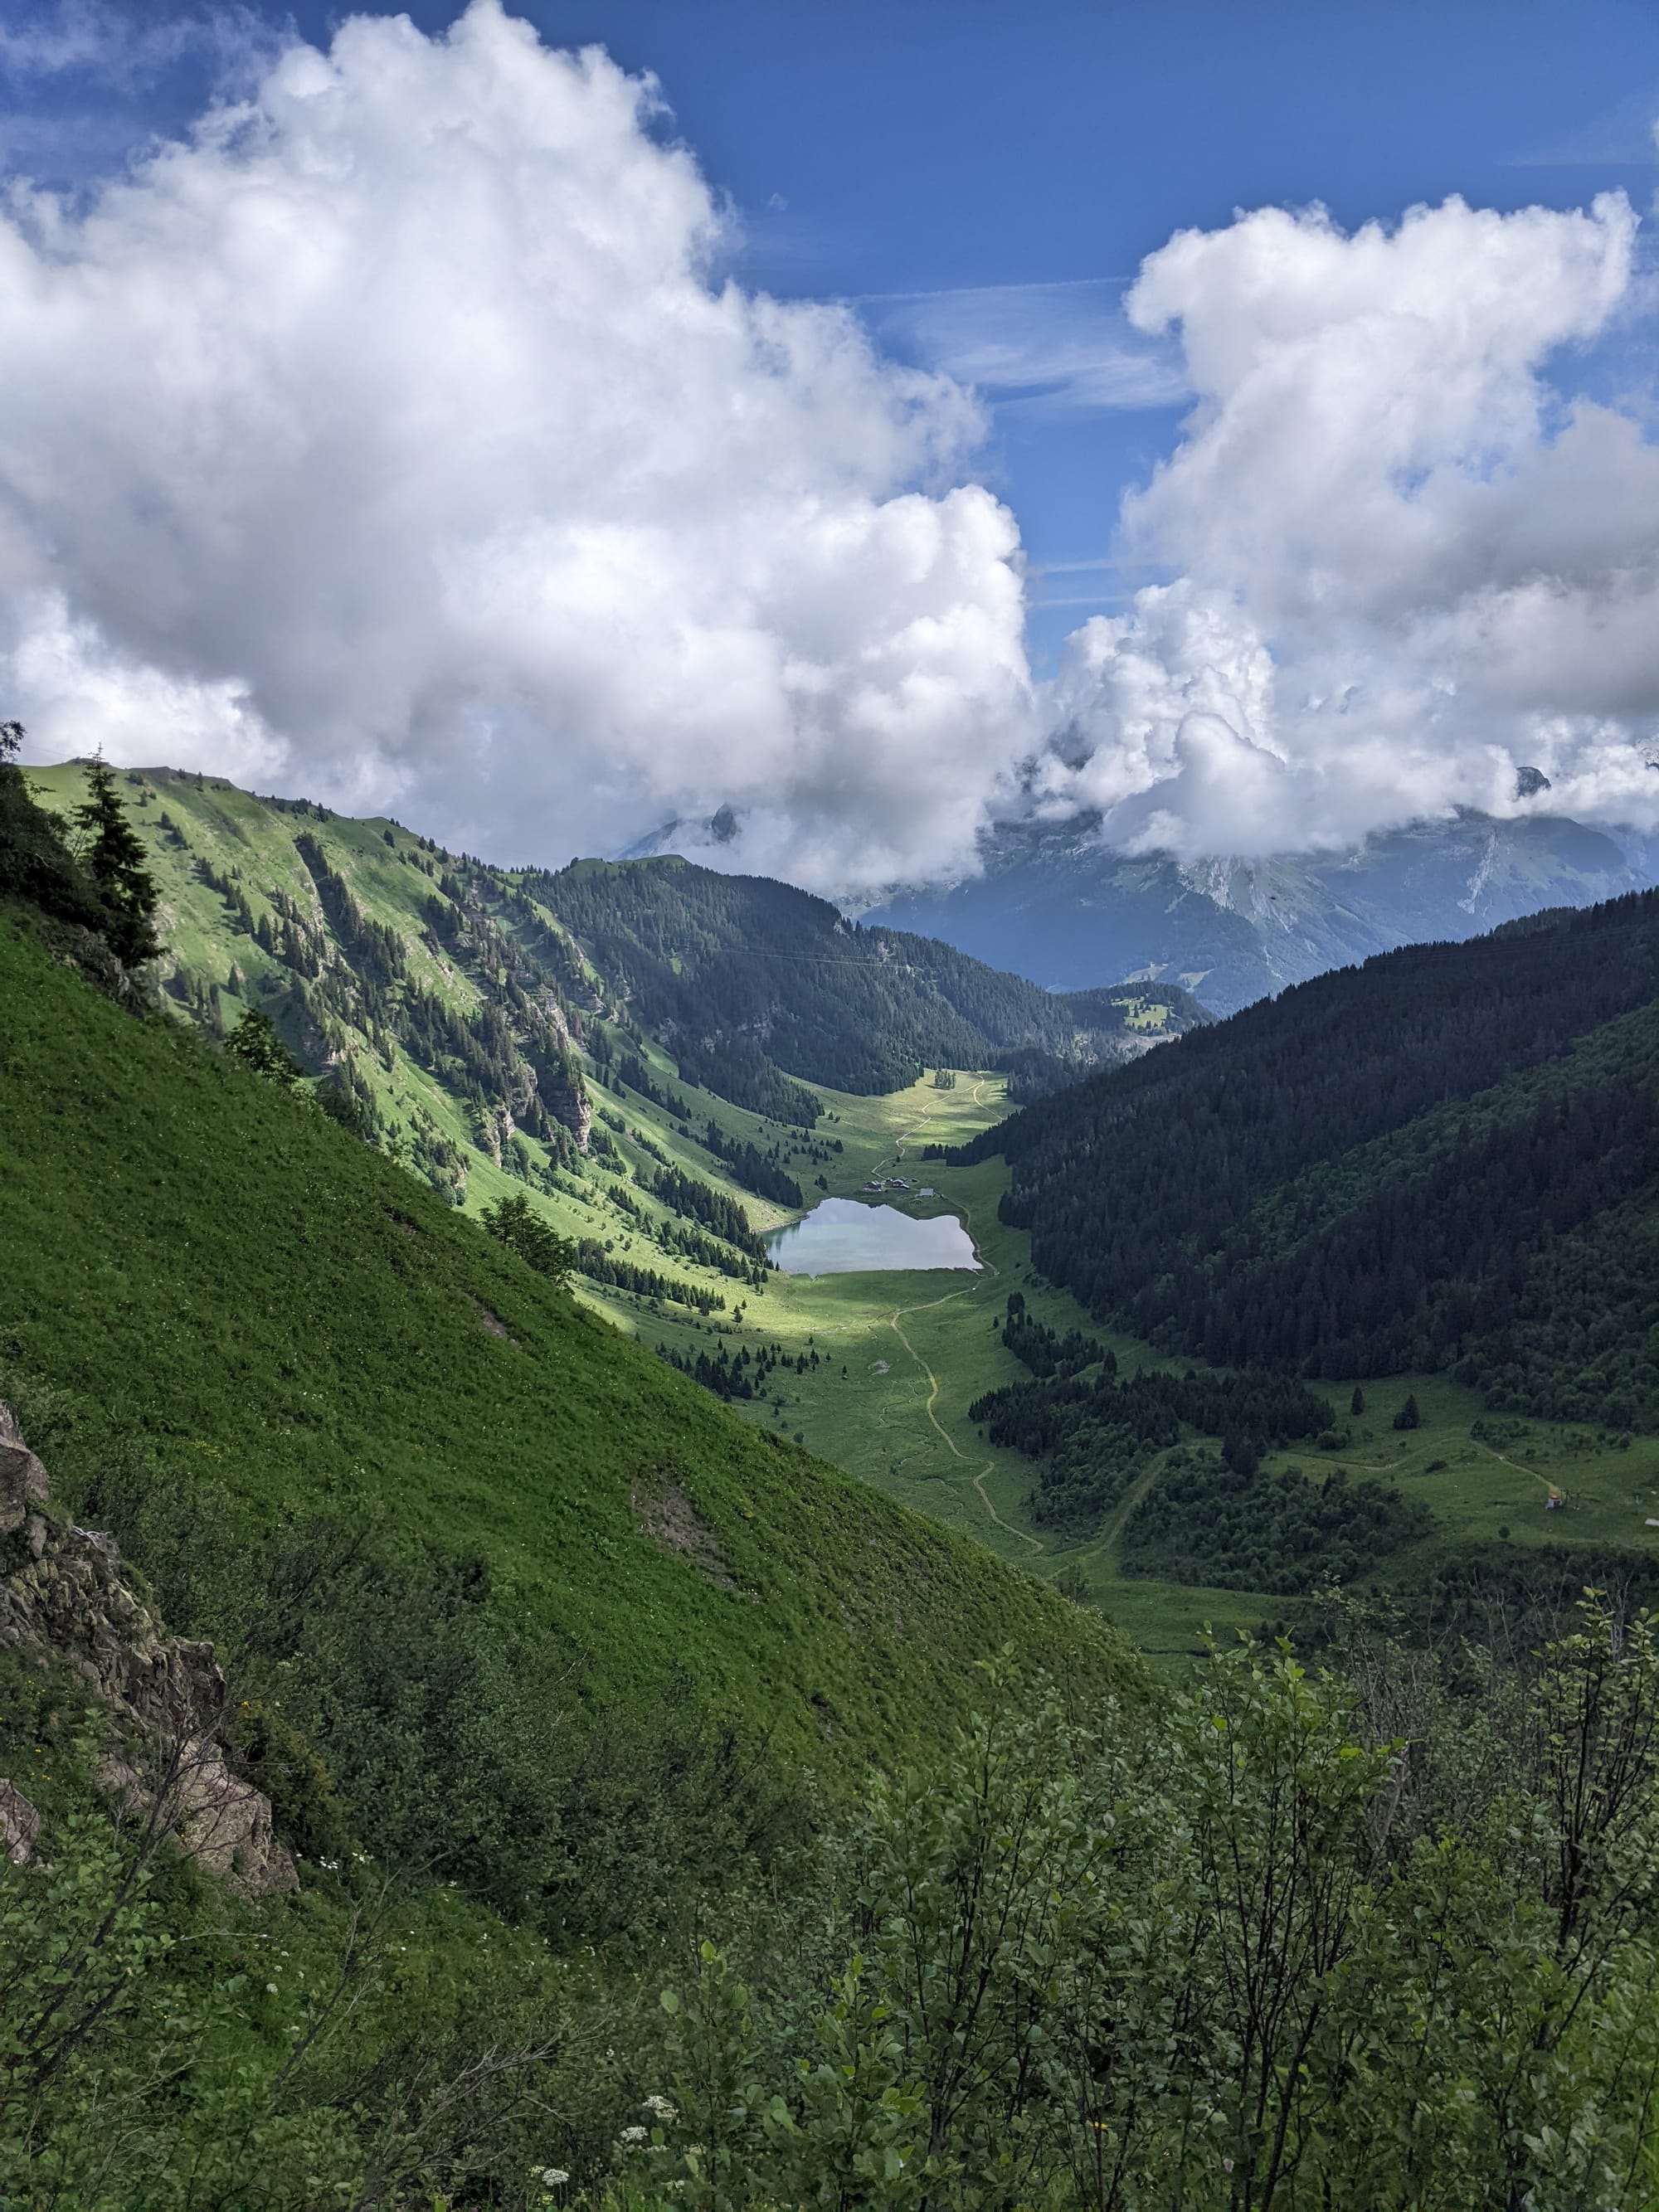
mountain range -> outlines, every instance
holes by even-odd
[[[514,872],[451,852],[387,819],[354,820],[305,800],[259,798],[223,780],[161,769],[121,771],[118,782],[161,894],[161,988],[181,1014],[215,1032],[228,1032],[252,1006],[269,1018],[308,1073],[326,1075],[371,1129],[401,1145],[431,1182],[459,1200],[481,1148],[495,1165],[541,1176],[573,1167],[588,1145],[593,1079],[678,1102],[678,1121],[725,1117],[710,1169],[760,1138],[749,1115],[800,1133],[820,1119],[817,1085],[861,1096],[900,1090],[937,1065],[1017,1071],[1026,1096],[1070,1073],[1133,1056],[1208,1017],[1178,987],[1147,985],[1061,998],[938,941],[846,918],[830,902],[773,880],[723,875],[673,857]],[[31,788],[60,817],[81,802],[86,773],[72,763],[27,774]]]
[[[1643,887],[1656,879],[1650,842],[1615,836],[1564,817],[1534,813],[1507,820],[1466,811],[1449,823],[1421,823],[1371,836],[1347,853],[1282,855],[1258,862],[1127,854],[1102,843],[1098,817],[1000,824],[982,841],[981,872],[953,883],[896,889],[860,909],[863,920],[933,936],[1062,993],[1133,978],[1176,981],[1219,1016],[1319,973],[1408,943],[1466,939],[1526,914],[1560,906],[1584,907]]]
[[[961,1157],[1003,1156],[1012,1172],[1001,1216],[1031,1233],[1034,1261],[1094,1313],[1173,1355],[1303,1376],[1352,1379],[1452,1368],[1496,1409],[1626,1429],[1650,1423],[1659,1184],[1659,891],[1645,891],[1580,912],[1564,908],[1512,923],[1466,945],[1411,946],[1293,988],[1133,1066],[1076,1084],[983,1133]]]

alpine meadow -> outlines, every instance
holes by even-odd
[[[1659,618],[1651,191],[1659,30],[1626,2],[1242,18],[1200,4],[993,10],[432,0],[412,6],[18,0],[0,47],[0,2212],[1659,2212]]]

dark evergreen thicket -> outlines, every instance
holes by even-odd
[[[705,1314],[725,1310],[725,1297],[611,1255],[599,1239],[583,1238],[577,1243],[576,1269],[590,1281],[618,1288],[651,1301],[676,1303]]]
[[[1125,1524],[1116,1555],[1122,1572],[1201,1585],[1296,1595],[1327,1582],[1349,1583],[1383,1559],[1430,1532],[1431,1516],[1426,1505],[1404,1498],[1396,1486],[1367,1479],[1355,1480],[1340,1466],[1317,1481],[1291,1466],[1269,1473],[1246,1462],[1234,1467],[1211,1454],[1188,1450],[1175,1455]]]
[[[758,1263],[764,1263],[767,1255],[764,1244],[752,1228],[742,1206],[709,1185],[671,1165],[638,1173],[640,1186],[679,1216],[702,1223],[714,1236]]]
[[[804,1376],[821,1365],[821,1356],[815,1347],[808,1353],[798,1353],[792,1363],[781,1342],[775,1342],[753,1348],[741,1346],[734,1355],[728,1345],[720,1345],[712,1355],[707,1352],[678,1352],[664,1343],[658,1344],[658,1356],[720,1398],[747,1401],[769,1396],[769,1378],[779,1368]]]
[[[985,1425],[991,1442],[1042,1461],[1030,1508],[1037,1522],[1079,1532],[1094,1528],[1157,1454],[1176,1445],[1188,1431],[1223,1437],[1230,1462],[1253,1469],[1262,1452],[1328,1431],[1334,1418],[1332,1407],[1295,1380],[1264,1372],[1188,1372],[1184,1376],[1150,1370],[1119,1381],[1109,1353],[1097,1377],[1059,1373],[1053,1378],[1010,1385],[987,1394],[969,1407],[969,1419]]]
[[[1103,1351],[1099,1341],[1073,1328],[1062,1335],[1027,1310],[1022,1292],[1015,1291],[1008,1298],[1001,1340],[1038,1380],[1068,1376],[1103,1360],[1108,1375],[1116,1372],[1115,1356]]]
[[[0,896],[17,900],[53,921],[87,931],[124,969],[142,966],[159,950],[152,922],[158,893],[146,866],[143,847],[125,818],[112,773],[100,759],[87,763],[88,797],[75,812],[76,835],[68,837],[58,820],[36,803],[15,758],[25,734],[19,722],[0,722]]]
[[[799,1182],[765,1155],[753,1143],[728,1136],[711,1118],[699,1139],[705,1149],[727,1164],[734,1179],[762,1198],[792,1209],[799,1209],[805,1203]]]
[[[1630,1426],[1651,1418],[1652,1215],[1659,1193],[1659,1024],[1654,1012],[1659,896],[1650,891],[1589,910],[1540,916],[1465,945],[1412,947],[1307,984],[1024,1110],[963,1151],[964,1160],[1003,1152],[1013,1170],[1003,1218],[1031,1231],[1036,1264],[1094,1311],[1173,1353],[1317,1376],[1386,1374],[1451,1366],[1503,1406]]]

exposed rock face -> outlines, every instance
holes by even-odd
[[[541,1095],[550,1114],[574,1135],[579,1147],[586,1149],[593,1110],[575,1054],[567,1049],[556,1058],[550,1057],[540,1069]]]
[[[11,1782],[0,1778],[0,1846],[15,1866],[27,1864],[32,1858],[40,1826],[40,1814]]]
[[[25,1443],[9,1408],[0,1401],[0,1535],[9,1534],[22,1527],[34,1508],[45,1504],[48,1496],[47,1475],[41,1462]]]
[[[24,1443],[10,1409],[0,1402],[0,1644],[21,1649],[48,1666],[71,1668],[113,1719],[115,1741],[98,1778],[125,1808],[161,1826],[198,1863],[252,1896],[296,1887],[294,1861],[273,1833],[270,1801],[232,1771],[217,1734],[227,1689],[210,1644],[173,1637],[124,1571],[114,1540],[102,1532],[81,1529],[51,1508],[45,1468]],[[0,1844],[18,1864],[33,1856],[39,1817],[14,1784],[0,1780]]]

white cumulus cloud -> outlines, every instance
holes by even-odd
[[[1037,726],[1024,648],[1018,533],[1008,511],[962,474],[983,421],[956,382],[884,362],[848,311],[753,295],[713,273],[729,221],[687,152],[667,139],[655,90],[595,52],[550,52],[494,0],[475,0],[446,36],[428,39],[400,16],[349,20],[325,52],[296,42],[279,53],[250,100],[219,109],[81,206],[20,189],[0,217],[0,679],[40,757],[103,744],[113,758],[198,765],[361,805],[392,805],[464,844],[550,860],[623,838],[665,814],[738,809],[741,862],[843,888],[955,866]]]
[[[1611,823],[1659,822],[1659,453],[1635,416],[1583,398],[1563,400],[1550,371],[1633,310],[1637,218],[1616,193],[1581,211],[1479,211],[1455,199],[1346,235],[1321,211],[1258,210],[1214,233],[1182,233],[1147,259],[1127,302],[1130,322],[1150,337],[1177,331],[1196,403],[1171,457],[1122,508],[1125,549],[1168,578],[1141,589],[1124,616],[1094,618],[1073,637],[1054,703],[1064,738],[1039,779],[1048,804],[1101,806],[1112,842],[1194,854],[1345,845],[1376,827],[1467,806],[1514,811],[1519,767],[1540,768],[1553,788],[1529,804]]]

